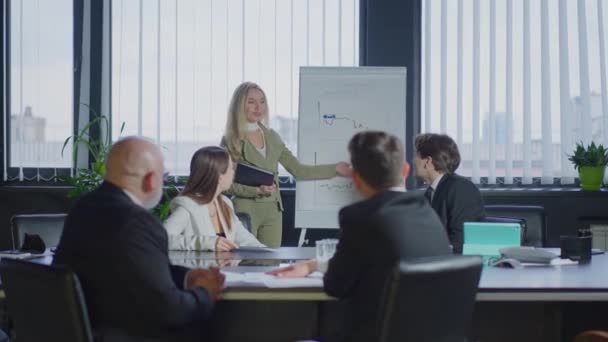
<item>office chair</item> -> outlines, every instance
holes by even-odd
[[[62,232],[66,214],[21,214],[19,215],[15,215],[10,219],[11,226],[11,230],[13,241],[13,249],[20,249],[25,234],[36,234],[40,236],[47,247],[54,247],[58,245]]]
[[[0,263],[0,274],[6,297],[9,315],[13,319],[16,333],[20,342],[41,341],[94,342],[85,302],[80,283],[76,275],[65,267],[39,264],[22,260],[2,259]]]
[[[235,212],[236,215],[246,229],[251,232],[251,218],[249,214],[244,212]]]
[[[397,266],[388,286],[388,291],[381,308],[382,315],[380,323],[380,342],[426,342],[439,342],[466,341],[466,335],[470,326],[482,267],[482,259],[478,256],[451,256],[428,257],[403,261]]]
[[[521,229],[526,232],[521,245],[539,247],[546,247],[546,242],[547,220],[544,207],[540,206],[518,205],[485,205],[486,219],[489,222],[504,222],[496,220],[504,219],[513,220],[521,222],[520,224],[525,224]]]

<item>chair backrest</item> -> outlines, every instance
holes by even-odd
[[[386,342],[398,341],[403,342],[416,341],[441,342],[464,341],[471,322],[482,266],[482,259],[478,256],[451,256],[431,257],[402,261],[395,271],[389,286],[388,292],[384,300],[380,328],[381,341]]]
[[[22,214],[18,215],[14,215],[11,219],[11,230],[13,241],[13,249],[20,249],[25,233],[30,234],[36,234],[40,236],[47,247],[53,247],[58,245],[62,232],[66,214]]]
[[[526,246],[542,247],[546,247],[546,234],[547,220],[544,207],[540,206],[516,205],[486,205],[485,208],[487,219],[498,218],[524,220],[525,224],[524,231],[525,229],[525,235],[522,244]]]
[[[74,273],[64,267],[39,264],[22,260],[2,259],[0,263],[0,274],[7,301],[9,315],[14,321],[16,331],[19,341],[26,342],[35,341],[93,342],[92,334],[84,298],[78,278]]]
[[[237,212],[236,215],[239,219],[243,225],[247,230],[251,232],[251,218],[249,214],[244,212]]]

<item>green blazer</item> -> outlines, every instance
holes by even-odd
[[[303,180],[324,179],[331,178],[336,176],[336,164],[330,164],[313,166],[301,164],[284,143],[280,137],[275,131],[260,124],[260,126],[264,134],[266,149],[266,157],[263,156],[248,139],[241,139],[242,149],[242,153],[238,154],[233,151],[230,151],[235,162],[243,161],[274,173],[275,182],[278,186],[278,167],[279,163],[298,180]],[[276,191],[270,196],[257,196],[255,187],[234,183],[228,193],[234,195],[237,202],[241,199],[247,199],[259,202],[278,202],[280,210],[284,210],[280,194],[280,191]]]

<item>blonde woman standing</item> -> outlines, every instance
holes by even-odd
[[[228,192],[236,196],[233,200],[237,212],[246,212],[251,216],[252,232],[260,242],[270,247],[280,247],[282,238],[282,215],[283,207],[278,186],[278,167],[279,163],[298,180],[328,179],[338,175],[350,177],[352,173],[350,165],[345,162],[314,166],[301,164],[287,147],[278,134],[268,127],[268,107],[264,91],[257,84],[250,82],[244,82],[235,89],[230,103],[226,128],[223,143],[230,153],[234,161],[246,163],[265,169],[274,173],[275,180],[273,185],[255,187],[234,183]]]

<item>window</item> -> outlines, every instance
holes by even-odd
[[[145,135],[158,141],[165,156],[166,168],[174,175],[188,175],[191,156],[195,150],[206,145],[219,145],[224,130],[229,99],[235,87],[245,80],[257,82],[267,93],[272,127],[277,130],[288,146],[296,153],[299,67],[310,65],[352,66],[358,64],[359,0],[171,0],[141,1],[121,0],[112,3],[112,115],[113,139],[119,138],[121,124],[125,123],[123,135]]]
[[[422,131],[447,133],[457,140],[463,159],[459,172],[479,183],[483,176],[491,184],[502,181],[507,184],[513,183],[515,178],[521,178],[522,183],[529,184],[537,177],[545,184],[552,184],[555,178],[561,178],[562,184],[572,183],[576,174],[566,156],[573,151],[575,142],[608,144],[608,93],[606,89],[606,28],[604,24],[608,14],[605,1],[457,0],[424,0],[422,15],[423,64],[422,69]]]
[[[4,146],[6,155],[4,180],[51,180],[53,175],[39,173],[41,168],[68,168],[72,167],[71,147],[67,146],[63,156],[61,152],[64,140],[73,133],[73,5],[72,0],[21,0],[5,2],[8,24],[8,40],[6,44],[5,64],[10,82],[7,88],[9,103],[5,121],[5,135],[7,142]],[[27,168],[34,168],[35,172],[22,172]]]

